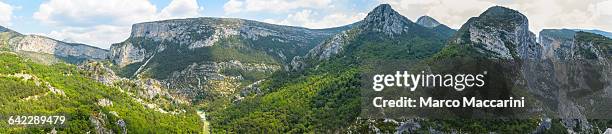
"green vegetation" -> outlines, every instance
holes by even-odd
[[[198,48],[192,50],[185,46],[180,46],[180,44],[168,42],[154,42],[156,43],[148,42],[143,43],[151,43],[144,49],[153,51],[154,55],[146,66],[150,70],[148,75],[152,76],[152,78],[161,79],[169,78],[172,72],[179,71],[186,68],[194,63],[217,62],[228,62],[233,60],[240,61],[244,63],[259,63],[277,65],[279,64],[276,59],[263,51],[258,51],[249,47],[245,47],[245,43],[240,39],[236,37],[229,37],[231,38],[222,39],[214,45],[210,47]],[[150,59],[145,59],[145,61],[131,64],[121,69],[116,69],[119,75],[125,77],[131,77],[144,62]],[[163,44],[166,48],[160,52],[156,52],[158,48],[149,48],[153,46],[153,44]]]
[[[108,128],[116,132],[121,132],[120,127],[115,124],[118,120],[124,120],[128,126],[126,128],[129,133],[193,133],[202,132],[202,124],[198,115],[195,114],[195,110],[189,109],[184,113],[175,115],[162,113],[146,108],[116,87],[108,87],[85,76],[87,72],[79,70],[73,65],[59,63],[51,65],[45,65],[32,62],[9,52],[0,52],[0,59],[0,93],[0,113],[2,120],[6,120],[8,115],[66,115],[68,119],[67,123],[63,126],[57,126],[55,129],[61,133],[85,133],[94,131],[94,125],[90,122],[90,118],[95,115],[105,114],[107,118],[103,119],[106,123],[104,127]],[[40,133],[49,132],[54,127],[39,127],[11,126],[5,121],[0,122],[0,133]],[[104,107],[95,104],[101,99],[107,99],[112,101],[113,105]],[[46,83],[58,90],[62,91],[64,95],[57,93],[52,93]],[[20,77],[21,74],[32,78]],[[116,112],[118,116],[111,114]]]
[[[547,35],[562,39],[567,40],[573,40],[576,33],[577,32],[572,30],[566,29],[559,29],[561,30],[555,29],[544,29],[539,33],[542,35]]]
[[[373,122],[357,118],[360,112],[360,75],[366,71],[366,62],[376,60],[395,60],[415,62],[423,64],[434,63],[451,58],[461,58],[473,60],[484,60],[489,59],[491,55],[479,51],[475,48],[484,44],[467,45],[462,42],[452,42],[446,43],[447,38],[442,38],[426,32],[416,32],[419,34],[405,34],[400,36],[403,38],[390,38],[374,32],[365,32],[358,35],[345,45],[343,51],[330,59],[321,61],[309,60],[311,66],[302,71],[294,72],[281,72],[274,74],[259,87],[266,90],[263,95],[251,95],[240,101],[218,108],[208,109],[210,113],[212,131],[218,133],[245,133],[249,132],[262,133],[329,133],[340,132],[373,133],[369,125],[374,125],[384,133],[394,133],[399,125],[379,120]],[[502,133],[533,133],[541,122],[539,118],[525,119],[418,119],[417,122],[422,126],[413,133],[430,133],[430,129],[444,132],[481,133],[497,132]],[[544,131],[546,133],[567,133],[566,129],[561,124],[560,120],[554,119],[551,124],[551,128]],[[460,32],[455,35],[457,39],[468,35]],[[503,82],[507,79],[497,79],[498,82]],[[522,90],[515,94],[525,94]],[[516,52],[511,52],[516,59]]]
[[[596,52],[595,52],[591,49],[587,48],[590,46],[583,46],[586,45],[592,44],[596,49],[600,51],[601,56],[608,59],[612,58],[612,39],[606,37],[601,35],[585,32],[576,32],[575,39],[577,45],[584,45],[582,46],[578,46],[578,50],[577,51],[578,55],[582,55],[586,57],[584,58],[591,59],[596,59],[597,57]]]
[[[355,69],[349,69],[342,72],[303,76],[295,78],[287,79],[289,81],[265,96],[251,96],[239,103],[221,111],[211,113],[213,132],[221,133],[226,131],[231,132],[243,133],[248,132],[258,132],[262,133],[269,132],[278,132],[301,133],[310,132],[314,130],[322,131],[329,130],[333,130],[347,124],[357,116],[359,109],[358,90],[359,80]],[[264,84],[270,86],[275,85],[272,80]]]
[[[431,56],[442,48],[445,40],[438,37],[430,31],[425,31],[418,34],[405,34],[400,36],[406,38],[391,38],[382,34],[371,32],[362,33],[345,46],[346,50],[329,60],[319,62],[315,61],[318,66],[309,68],[305,70],[296,72],[278,72],[260,86],[261,89],[268,89],[264,95],[252,95],[224,109],[211,109],[210,114],[212,131],[218,133],[224,133],[228,132],[235,133],[255,132],[264,133],[307,133],[311,132],[326,133],[342,131],[351,131],[347,127],[355,122],[360,112],[360,74],[364,71],[361,65],[367,61],[378,60],[419,60]]]

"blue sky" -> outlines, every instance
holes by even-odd
[[[35,34],[48,36],[60,40],[83,43],[92,45],[107,49],[113,43],[120,42],[128,38],[131,25],[135,23],[176,18],[207,17],[224,17],[250,19],[271,23],[312,28],[324,28],[344,25],[360,20],[372,9],[379,4],[384,3],[391,4],[393,8],[411,20],[416,20],[419,16],[428,15],[453,28],[459,28],[469,17],[476,16],[490,6],[501,5],[518,10],[529,18],[531,31],[536,33],[545,28],[573,28],[596,29],[612,31],[612,0],[588,0],[584,1],[566,0],[441,0],[0,0],[0,25],[7,27],[24,34]]]

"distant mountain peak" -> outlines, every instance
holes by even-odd
[[[403,16],[396,11],[388,4],[381,4],[375,8],[370,12],[368,14],[363,21],[363,28],[379,32],[382,32],[389,35],[400,34],[408,28],[406,25],[415,24],[407,18]]]
[[[516,10],[501,6],[493,6],[489,8],[484,12],[480,15],[483,16],[483,15],[486,16],[497,15],[497,16],[511,13],[515,13],[520,14],[520,12],[516,11]]]
[[[526,24],[528,20],[526,16],[523,15],[523,14],[516,10],[511,9],[506,7],[498,6],[494,6],[489,8],[478,17],[483,18],[486,20],[492,23],[507,24],[511,23],[518,24]]]
[[[433,18],[429,16],[422,16],[418,18],[416,23],[422,26],[430,28],[433,28],[440,25],[440,23],[436,20]]]
[[[398,14],[389,4],[382,4],[376,7],[370,12],[368,14],[366,18],[370,18],[374,17],[376,18],[380,16],[384,17],[387,16]]]

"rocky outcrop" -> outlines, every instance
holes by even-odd
[[[361,22],[363,29],[371,30],[377,32],[381,32],[390,36],[397,35],[407,31],[414,25],[414,23],[394,10],[393,10],[391,6],[387,4],[381,4],[368,14],[362,22]]]
[[[93,79],[106,85],[111,85],[115,82],[122,79],[117,76],[116,76],[113,70],[112,70],[101,62],[95,61],[88,61],[78,66],[80,68],[79,69],[83,70],[88,73],[85,75]]]
[[[97,105],[104,107],[112,106],[113,104],[113,102],[108,99],[104,98],[102,99],[98,99]]]
[[[433,28],[438,26],[441,25],[438,21],[433,18],[429,16],[422,16],[418,18],[416,23],[422,26],[429,28]]]
[[[595,60],[601,63],[609,62],[612,57],[612,38],[608,38],[604,36],[596,34],[584,32],[577,32],[574,39],[575,47],[573,51],[573,58],[582,59]]]
[[[489,54],[492,58],[505,59],[539,59],[543,48],[536,43],[535,35],[529,31],[528,19],[522,14],[515,10],[499,6],[495,6],[488,9],[483,13],[480,16],[471,18],[459,31],[459,36],[454,42],[458,44],[469,44],[475,46],[482,53]]]
[[[186,19],[184,20],[162,21],[141,23],[133,25],[130,38],[135,38],[150,39],[157,42],[164,41],[177,42],[181,45],[187,46],[191,49],[199,48],[214,45],[219,39],[239,34],[237,29],[241,22],[237,19],[228,19],[226,23],[220,24],[214,24],[210,22],[202,22],[195,19]],[[215,19],[210,21],[216,21]]]
[[[542,59],[550,59],[558,62],[563,61],[581,59],[589,59],[593,60],[602,61],[607,59],[612,56],[611,52],[608,52],[611,44],[609,42],[610,39],[604,36],[585,32],[577,32],[573,30],[565,29],[545,29],[540,32],[540,42],[544,49]]]
[[[543,29],[539,34],[539,41],[543,48],[543,52],[542,59],[564,60],[572,56],[574,47],[574,41],[575,31],[566,29],[554,30],[556,29]]]
[[[28,35],[20,38],[13,39],[9,42],[14,46],[14,51],[25,51],[41,53],[50,54],[63,57],[73,57],[89,59],[102,60],[108,58],[108,51],[106,50],[82,44],[72,44],[59,41],[49,38],[41,36],[33,35]]]
[[[168,89],[172,89],[171,92],[190,98],[200,98],[223,97],[227,97],[240,90],[240,84],[239,82],[244,80],[247,72],[266,74],[270,74],[281,69],[282,66],[274,65],[247,63],[243,63],[239,61],[231,61],[229,62],[213,62],[195,63],[181,71],[175,72],[167,79],[163,80]]]
[[[101,112],[97,112],[99,113],[94,113],[89,117],[90,123],[94,125],[95,132],[93,133],[100,134],[114,134],[113,130],[105,126],[109,125],[108,119],[106,115],[107,114],[105,114]]]
[[[21,51],[26,52],[30,52],[53,55],[62,58],[80,59],[103,60],[108,59],[108,50],[103,49],[83,44],[72,43],[68,43],[60,41],[46,37],[37,35],[24,35],[3,27],[0,27],[0,33],[6,33],[2,35],[7,37],[0,39],[3,45],[5,42],[10,50],[19,52]]]
[[[113,62],[121,67],[125,66],[131,63],[144,61],[145,57],[146,50],[143,48],[136,47],[130,43],[128,42],[124,44],[117,44],[112,46],[110,51],[111,57],[110,57]]]
[[[354,37],[357,31],[346,31],[336,35],[329,40],[321,44],[310,50],[310,52],[305,56],[308,57],[313,57],[319,60],[322,60],[330,58],[332,56],[341,52],[343,48],[343,45],[348,44]]]

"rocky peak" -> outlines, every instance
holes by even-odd
[[[392,9],[390,5],[386,4],[381,4],[368,14],[365,18],[362,23],[363,28],[377,32],[382,32],[388,35],[393,35],[400,34],[403,32],[408,30],[410,24],[414,24],[408,19]]]
[[[470,44],[477,46],[477,50],[483,53],[489,53],[493,58],[504,59],[539,59],[541,54],[542,48],[536,43],[535,34],[531,33],[529,30],[527,17],[515,10],[499,6],[495,6],[488,9],[477,17],[470,18],[467,23],[462,26],[458,38],[454,42],[461,44]]]
[[[433,18],[429,16],[422,16],[418,18],[416,23],[422,26],[429,28],[433,28],[440,25],[440,23],[436,20]]]
[[[525,16],[521,13],[515,10],[508,8],[500,6],[495,6],[489,8],[478,17],[479,18],[479,22],[484,24],[485,25],[493,27],[500,28],[503,30],[511,31],[512,30],[527,30],[528,33],[528,20],[526,16]],[[515,29],[517,28],[523,28],[521,29]]]

